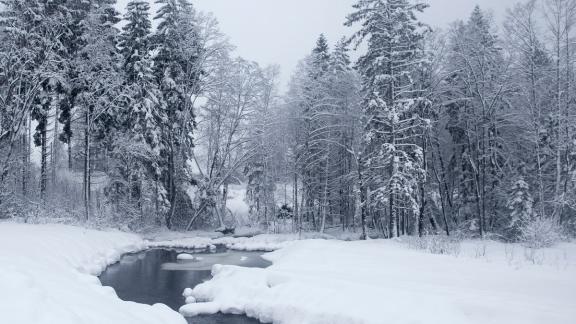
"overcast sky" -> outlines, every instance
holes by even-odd
[[[262,65],[277,64],[281,65],[282,83],[286,83],[298,61],[309,53],[320,33],[325,33],[330,42],[334,43],[344,35],[350,35],[351,29],[343,25],[345,18],[352,10],[352,6],[357,0],[191,0],[195,7],[202,11],[214,13],[220,24],[222,31],[229,36],[231,41],[237,48],[237,54],[247,59],[256,61]],[[423,17],[424,21],[434,27],[446,27],[449,23],[458,19],[466,19],[476,4],[480,4],[483,9],[491,9],[499,22],[507,9],[519,0],[426,0],[430,5]],[[123,11],[128,0],[119,0],[118,8]]]

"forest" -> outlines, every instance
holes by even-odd
[[[462,237],[488,237],[509,242],[523,241],[546,247],[576,233],[576,0],[525,0],[508,9],[500,24],[486,8],[478,7],[445,30],[433,29],[419,19],[428,4],[409,0],[358,0],[345,20],[353,35],[334,40],[318,34],[317,43],[300,62],[285,90],[280,86],[279,66],[263,66],[238,56],[214,16],[196,10],[190,0],[157,0],[158,11],[152,14],[148,0],[130,0],[123,16],[115,9],[115,0],[1,0],[0,15],[0,217],[28,222],[60,222],[111,226],[135,231],[162,227],[174,230],[256,228],[272,233],[343,231],[358,233],[360,238],[439,235]]]

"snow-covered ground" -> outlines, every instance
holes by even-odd
[[[146,248],[146,244],[139,236],[123,233],[88,230],[77,227],[58,225],[33,225],[6,223],[0,223],[0,323],[5,324],[144,324],[186,324],[184,317],[165,306],[160,304],[152,306],[122,301],[117,296],[112,288],[102,286],[96,276],[108,265],[117,261],[122,254]]]
[[[219,244],[242,250],[276,250],[265,256],[274,264],[266,269],[215,265],[212,270],[215,278],[185,293],[188,304],[181,308],[181,314],[188,315],[218,312],[243,313],[266,322],[289,324],[389,323],[456,324],[516,324],[573,324],[576,317],[576,243],[564,243],[550,249],[530,250],[520,246],[487,241],[468,241],[441,248],[450,254],[440,255],[427,252],[439,248],[409,239],[391,241],[381,240],[348,242],[324,239],[310,240],[318,235],[304,235],[308,240],[298,241],[299,235],[259,235],[248,238],[214,237],[213,233],[158,233],[147,237],[156,240],[152,242],[135,235],[112,231],[98,231],[60,225],[33,225],[0,223],[0,323],[15,324],[55,323],[62,324],[139,323],[185,324],[183,317],[162,304],[151,306],[119,300],[111,288],[103,287],[95,276],[125,253],[152,247],[204,248]]]
[[[519,245],[506,245],[494,242],[464,242],[455,255],[439,255],[408,248],[407,244],[397,241],[344,242],[325,240],[310,240],[286,244],[284,248],[266,255],[274,265],[266,269],[248,269],[235,266],[214,266],[212,280],[196,287],[189,295],[201,302],[187,304],[179,310],[186,315],[217,312],[244,313],[263,321],[286,324],[390,323],[455,324],[476,323],[481,324],[497,323],[510,324],[519,323],[573,324],[576,318],[576,244],[563,244],[555,248],[537,251],[542,256],[535,258]]]

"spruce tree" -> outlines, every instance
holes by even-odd
[[[39,85],[34,95],[25,99],[34,103],[30,112],[31,116],[37,123],[34,133],[34,144],[40,148],[41,153],[40,196],[45,199],[48,179],[48,135],[47,137],[50,110],[57,104],[57,89],[67,88],[66,80],[62,71],[65,69],[66,51],[64,43],[66,37],[69,33],[68,19],[70,14],[65,0],[52,1],[45,3],[41,1],[24,1],[4,1],[5,10],[2,14],[5,23],[11,26],[5,31],[9,33],[14,46],[22,51],[21,57],[24,61],[30,77],[38,81],[29,80]],[[30,86],[36,87],[31,82]]]
[[[120,41],[118,45],[124,58],[124,68],[128,82],[132,84],[138,77],[138,73],[143,72],[141,68],[137,72],[135,65],[140,63],[143,59],[147,58],[150,50],[150,40],[151,22],[149,16],[149,11],[150,7],[148,1],[138,0],[133,0],[128,3],[125,16],[126,24],[120,37]]]
[[[510,212],[509,222],[507,226],[508,230],[512,233],[509,234],[514,238],[518,238],[521,233],[522,227],[530,223],[535,218],[535,214],[533,208],[534,203],[529,186],[525,181],[523,177],[519,177],[514,183],[509,193],[507,205]]]
[[[118,212],[132,214],[143,220],[145,215],[145,210],[154,210],[154,214],[158,214],[164,207],[164,188],[159,180],[160,168],[160,153],[163,147],[161,135],[162,129],[166,122],[166,107],[155,80],[151,55],[149,7],[148,2],[135,0],[128,3],[124,18],[127,22],[120,35],[118,44],[123,61],[123,95],[122,108],[113,115],[114,125],[114,137],[110,150],[114,161],[109,169],[109,176],[112,180],[106,191],[109,200],[114,203]],[[128,205],[120,207],[121,202]]]
[[[202,73],[199,60],[202,52],[194,8],[187,0],[157,0],[160,7],[154,19],[159,20],[158,28],[154,38],[154,46],[157,53],[154,60],[154,72],[156,80],[166,106],[166,122],[162,128],[162,139],[164,146],[161,154],[164,158],[162,174],[162,180],[166,189],[170,206],[170,210],[165,216],[166,225],[170,228],[175,216],[181,217],[189,213],[182,210],[176,211],[179,207],[191,205],[189,198],[186,193],[187,187],[194,184],[189,167],[189,162],[190,151],[193,146],[193,133],[195,121],[192,98],[200,90],[200,77]]]
[[[422,41],[427,28],[417,20],[416,14],[423,11],[427,5],[406,0],[361,0],[354,6],[357,11],[349,15],[347,24],[361,23],[362,27],[351,39],[358,44],[366,40],[368,47],[367,53],[359,59],[358,65],[364,79],[363,85],[366,125],[364,130],[365,146],[363,157],[364,178],[371,181],[368,185],[373,193],[375,205],[380,208],[389,208],[389,231],[391,238],[400,234],[400,214],[407,210],[410,214],[417,210],[416,188],[419,181],[424,177],[422,149],[415,141],[415,136],[421,132],[422,120],[418,114],[418,109],[424,99],[414,85],[412,76],[422,61]]]

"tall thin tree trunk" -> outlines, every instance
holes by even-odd
[[[89,108],[85,115],[85,121],[84,148],[84,179],[83,188],[85,216],[86,220],[90,219],[90,203],[91,180],[91,164],[90,135],[90,112],[91,108]]]
[[[323,197],[322,208],[322,217],[321,222],[320,233],[324,233],[327,214],[328,208],[328,203],[327,199],[328,195],[328,167],[329,163],[328,162],[328,158],[326,158],[325,172],[325,180]]]
[[[358,156],[357,161],[357,177],[358,184],[357,201],[356,210],[359,209],[361,222],[362,232],[361,237],[362,241],[367,239],[366,219],[367,219],[367,186],[365,185],[362,173],[362,161]]]
[[[29,166],[29,158],[30,153],[29,140],[30,139],[29,135],[30,121],[28,117],[25,123],[25,128],[22,137],[22,194],[25,198],[28,193]]]
[[[57,148],[58,142],[58,120],[57,118],[59,110],[58,109],[58,105],[56,105],[56,109],[54,121],[54,127],[52,136],[50,160],[51,160],[50,167],[51,174],[50,181],[51,195],[53,196],[55,193],[57,177],[56,174],[56,170],[58,155]]]
[[[558,131],[555,156],[556,162],[555,196],[555,203],[554,216],[557,217],[560,213],[560,206],[561,204],[560,199],[562,176],[562,164],[561,160],[562,142],[561,134],[562,124],[562,96],[561,73],[561,35],[560,26],[561,22],[560,19],[561,13],[558,13],[557,20],[557,28],[555,37],[556,43],[556,66],[557,108],[557,115]]]
[[[47,121],[47,117],[42,117],[46,119],[41,122],[43,126],[40,131],[41,141],[41,173],[40,186],[40,190],[41,200],[45,200],[46,196],[47,182]]]

